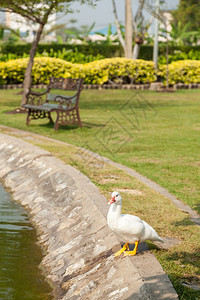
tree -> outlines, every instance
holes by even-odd
[[[6,35],[5,33],[6,31],[10,32],[12,36],[14,36],[16,40],[19,40],[20,36],[19,30],[15,30],[5,25],[1,24],[0,25],[0,40],[4,40]]]
[[[179,23],[173,22],[171,24],[171,30],[167,32],[171,46],[172,45],[182,46],[187,45],[194,45],[192,46],[198,45],[198,43],[200,39],[200,30],[190,31],[189,29],[191,24],[190,23],[186,23],[185,25],[180,21],[177,22]]]
[[[0,11],[5,11],[9,10],[11,12],[19,14],[26,19],[33,22],[39,24],[38,29],[35,35],[35,38],[31,46],[29,59],[25,74],[23,85],[23,96],[21,106],[26,102],[26,96],[30,89],[31,85],[31,77],[32,69],[37,48],[39,42],[45,26],[47,24],[49,16],[54,13],[60,12],[71,13],[70,4],[73,2],[87,3],[92,5],[96,1],[88,0],[42,0],[44,1],[38,0],[0,0]]]
[[[187,38],[188,34],[188,29],[190,25],[190,23],[185,24],[187,25],[182,26],[182,23],[179,21],[176,26],[174,23],[171,23],[171,31],[167,33],[171,36],[170,37],[171,43],[179,46],[183,46],[185,43],[185,39]]]
[[[125,25],[126,23],[125,30],[125,40],[123,37],[122,29],[119,23],[119,22],[115,0],[112,0],[113,6],[113,11],[115,16],[115,20],[117,28],[117,32],[119,40],[123,48],[125,55],[125,56],[130,58],[130,47],[132,47],[132,57],[133,59],[137,59],[139,54],[140,46],[144,41],[145,36],[147,33],[147,31],[153,20],[153,18],[151,18],[146,22],[144,19],[143,15],[143,11],[146,1],[147,0],[139,0],[139,4],[138,8],[134,17],[133,17],[131,5],[131,0],[125,0]],[[132,41],[132,37],[134,37],[134,46],[133,48]]]
[[[133,38],[132,37],[133,33],[132,22],[132,13],[131,0],[125,0],[125,46],[126,44],[125,51],[125,57],[130,58],[132,58],[132,42]]]
[[[166,84],[167,82],[166,87],[167,91],[169,88],[169,35],[168,37],[169,33],[167,28],[168,26],[168,22],[167,18],[165,14],[165,10],[163,10],[161,9],[162,5],[166,2],[162,1],[160,2],[161,6],[159,6],[153,7],[151,3],[147,3],[145,4],[146,8],[146,10],[150,12],[150,14],[160,21],[164,26],[164,30],[163,33],[165,33],[166,45]]]
[[[113,45],[113,43],[117,43],[117,45],[119,41],[118,40],[116,36],[116,33],[113,34],[112,24],[108,24],[107,32],[101,33],[103,32],[95,31],[95,34],[103,37],[105,39],[93,41],[93,43],[95,43],[103,45]],[[90,39],[92,40],[91,37]]]
[[[200,31],[188,31],[189,26],[190,28],[190,23],[185,24],[187,25],[181,25],[183,24],[179,21],[177,24],[173,23],[171,23],[171,28],[169,31],[163,30],[162,31],[169,36],[169,40],[171,45],[183,46],[186,45],[198,45],[198,41],[200,40]]]
[[[73,28],[69,30],[64,31],[69,35],[68,37],[68,41],[73,40],[78,40],[82,42],[80,43],[87,45],[89,41],[88,38],[89,33],[91,32],[95,25],[95,22],[93,22],[91,26],[86,25],[82,25],[81,27],[82,28],[78,30],[75,28]]]
[[[200,13],[199,4],[200,4],[198,0],[180,0],[178,7],[178,9],[173,11],[173,16],[175,20],[175,24],[178,24],[178,22],[181,22],[183,26],[189,23],[190,23],[190,25],[188,29],[188,31],[198,31],[200,27]]]

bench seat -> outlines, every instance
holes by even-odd
[[[26,104],[22,106],[25,108],[34,110],[47,111],[49,112],[54,111],[59,109],[62,110],[66,110],[68,109],[66,105],[61,105],[49,103],[45,103],[42,105],[36,105]]]

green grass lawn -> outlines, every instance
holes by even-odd
[[[15,90],[1,90],[0,101],[0,123],[12,127],[23,129],[70,143],[75,145],[82,146],[132,168],[163,186],[185,203],[200,213],[200,170],[199,172],[200,161],[200,90],[184,90],[173,93],[159,93],[148,91],[112,90],[83,90],[80,100],[80,112],[84,127],[83,128],[71,127],[66,126],[55,132],[52,125],[48,123],[48,119],[32,121],[28,128],[25,124],[25,115],[19,115],[5,114],[5,112],[19,106],[21,98]]]
[[[199,105],[200,97],[200,90],[180,91],[173,93],[159,93],[147,91],[139,92],[124,90],[84,90],[81,95],[80,106],[80,112],[84,127],[80,128],[75,126],[59,128],[58,132],[54,131],[53,126],[49,124],[47,119],[32,121],[28,128],[25,124],[26,114],[5,114],[19,106],[21,97],[16,90],[1,90],[0,97],[0,124],[29,131],[90,149],[136,170],[160,184],[194,209],[200,211],[199,200],[199,169],[200,161],[199,152],[200,140],[199,136],[200,126],[200,109]],[[149,246],[171,279],[180,299],[185,300],[195,300],[200,299],[200,292],[189,289],[184,284],[200,285],[199,261],[200,263],[199,227],[190,221],[188,215],[180,211],[168,200],[127,174],[123,171],[105,164],[102,168],[98,166],[98,161],[92,160],[89,155],[77,152],[77,148],[53,142],[47,142],[42,138],[35,141],[30,139],[29,141],[49,151],[54,155],[66,162],[71,164],[89,177],[98,187],[103,194],[108,198],[110,192],[116,189],[133,189],[142,193],[137,195],[122,194],[123,198],[123,212],[137,215],[152,225],[161,236],[173,237],[179,240],[179,244],[167,250],[160,250],[150,243]]]

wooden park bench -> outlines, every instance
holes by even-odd
[[[46,91],[39,93],[35,91],[30,90],[26,97],[27,97],[27,103],[22,106],[28,110],[26,122],[27,126],[32,119],[48,118],[54,125],[54,129],[57,130],[59,126],[73,124],[77,124],[82,128],[82,123],[80,118],[79,109],[79,99],[83,84],[83,79],[63,78],[59,78],[51,77]],[[51,113],[56,111],[57,117],[54,123]],[[56,89],[56,94],[50,91]],[[57,89],[61,92],[57,94]],[[66,95],[66,90],[68,92]]]

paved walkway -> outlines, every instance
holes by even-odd
[[[0,133],[0,176],[3,180],[5,185],[12,190],[14,199],[25,205],[30,212],[33,220],[40,233],[40,242],[47,250],[47,254],[42,262],[46,275],[55,287],[56,299],[102,299],[179,299],[169,279],[154,255],[147,251],[141,251],[136,257],[120,257],[115,260],[112,254],[119,248],[119,242],[114,234],[107,227],[106,218],[108,207],[106,198],[100,194],[96,186],[85,176],[70,166],[53,157],[50,153],[22,140],[31,136],[37,140],[37,135],[14,129],[8,129],[9,133],[18,135],[21,139]]]

